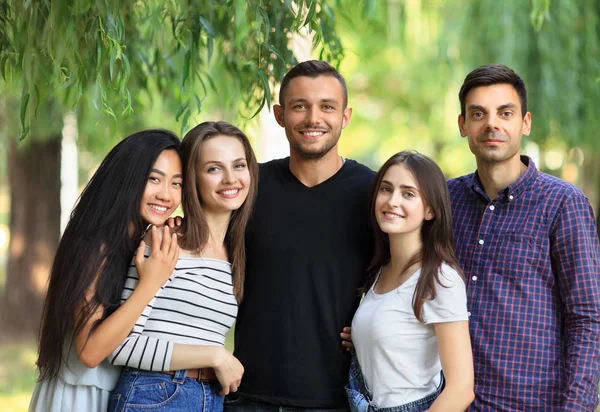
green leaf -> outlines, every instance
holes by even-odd
[[[209,37],[207,40],[207,63],[210,63],[213,55],[214,47],[214,41],[212,37]]]
[[[189,49],[185,54],[184,61],[182,77],[181,85],[182,89],[185,85],[189,76],[191,65],[191,52]]]
[[[0,61],[0,71],[5,82],[6,80],[7,82],[6,75],[6,70],[8,58],[9,58],[7,54],[5,54]]]
[[[37,85],[34,85],[35,97],[35,104],[34,113],[34,117],[37,117],[37,112],[39,107],[40,99],[40,94]]]
[[[310,23],[314,19],[316,11],[316,1],[312,1],[311,4],[307,13],[307,16],[302,27],[303,27]]]
[[[109,68],[109,76],[112,82],[113,79],[114,81],[114,68],[116,57],[116,53],[112,52],[110,53]]]
[[[252,119],[258,115],[261,111],[265,105],[265,102],[266,100],[264,95],[263,97],[260,104],[258,108],[250,118],[251,119]]]
[[[270,86],[267,78],[263,70],[259,69],[258,72],[259,79],[260,79],[262,84],[265,100],[266,98],[266,103],[269,109],[271,108],[271,97]]]
[[[199,20],[200,22],[207,32],[211,38],[215,38],[216,36],[215,32],[211,26],[208,21],[207,21],[201,16],[200,15]]]
[[[184,135],[184,131],[187,127],[189,123],[189,119],[191,114],[190,111],[191,110],[186,110],[182,118],[182,122],[180,135],[182,136]]]
[[[286,61],[284,58],[276,48],[272,45],[267,43],[263,43],[263,44],[270,52],[274,54],[275,54],[285,65]]]
[[[20,142],[21,141],[26,138],[30,131],[30,126],[29,126],[25,128],[24,128],[21,133],[19,137]]]
[[[195,102],[196,100],[197,112],[199,113],[201,112],[202,102],[198,95],[194,94]]]
[[[271,29],[269,17],[266,12],[261,6],[257,7],[258,11],[262,18],[263,32],[264,36],[264,40],[267,41],[269,37],[270,33],[270,29]]]
[[[129,60],[126,54],[122,54],[123,68],[124,72],[124,76],[125,82],[128,82],[129,79],[131,74],[131,70]]]
[[[30,95],[29,93],[26,93],[21,100],[20,118],[21,122],[21,126],[24,130],[25,126],[25,119],[27,111],[28,103],[29,103]]]
[[[177,122],[178,121],[179,121],[180,116],[188,109],[189,105],[189,101],[188,100],[185,104],[181,105],[175,117]]]

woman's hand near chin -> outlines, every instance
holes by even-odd
[[[176,233],[171,234],[168,226],[164,226],[161,230],[152,225],[149,235],[148,233],[144,239],[150,238],[151,249],[148,258],[145,257],[145,252],[146,242],[142,240],[136,252],[135,263],[139,278],[139,283],[137,287],[148,287],[156,291],[167,281],[173,272],[179,256],[179,248]]]

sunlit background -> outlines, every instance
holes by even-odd
[[[189,43],[184,30],[180,32],[183,52],[194,46],[213,57],[198,62],[187,53],[157,56],[153,64],[164,63],[160,72],[149,65],[139,74],[131,73],[132,103],[110,106],[111,99],[119,99],[119,89],[111,81],[113,67],[100,85],[97,79],[74,101],[71,80],[76,75],[61,67],[63,78],[45,91],[41,83],[27,84],[30,69],[38,63],[16,59],[10,44],[18,40],[5,22],[22,18],[22,1],[7,1],[7,8],[0,8],[0,143],[0,323],[0,404],[3,411],[26,411],[35,378],[35,331],[48,270],[57,241],[59,228],[64,226],[78,194],[110,147],[131,132],[156,126],[182,133],[200,121],[224,119],[237,124],[249,134],[260,161],[287,156],[287,140],[268,109],[275,101],[268,98],[255,118],[266,88],[277,98],[278,79],[272,74],[290,67],[293,59],[282,51],[287,48],[298,61],[322,57],[331,61],[346,78],[353,116],[340,141],[341,154],[377,169],[392,153],[411,148],[435,158],[449,179],[475,170],[474,159],[457,129],[458,91],[467,72],[486,63],[504,63],[522,75],[528,87],[532,127],[531,137],[523,139],[523,149],[541,170],[578,185],[590,199],[597,214],[600,207],[600,110],[600,0],[377,0],[229,1],[230,12],[219,1],[201,0],[194,3],[195,10],[208,10],[201,21],[201,40]],[[246,15],[240,30],[248,26],[253,40],[239,40],[238,50],[222,39],[216,22],[218,13],[229,13],[230,22]],[[145,24],[169,26],[159,10],[182,7],[174,2],[132,2],[127,10],[134,14],[154,7]],[[127,44],[129,32],[108,18],[104,47],[111,57],[116,43]],[[64,1],[58,7],[68,22],[72,11],[91,13],[94,1]],[[45,205],[45,190],[60,195],[60,207]],[[39,37],[50,44],[62,41],[44,30]],[[262,37],[257,61],[250,57],[257,38]],[[193,64],[202,64],[205,74],[194,77]],[[107,9],[121,10],[116,0],[106,0]],[[109,64],[125,67],[119,56]],[[288,20],[276,20],[287,9]],[[104,100],[102,84],[110,93]],[[42,7],[35,0],[28,7]],[[34,29],[26,38],[39,35]],[[30,105],[22,104],[26,94]],[[191,80],[182,79],[189,71]],[[117,48],[125,54],[132,50]]]

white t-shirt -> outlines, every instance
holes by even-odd
[[[423,315],[424,323],[419,322],[414,315],[412,303],[414,291],[420,274],[420,269],[404,283],[397,288],[384,294],[376,294],[372,287],[365,296],[352,321],[352,338],[367,388],[372,392],[374,402],[381,408],[397,406],[420,399],[434,392],[440,383],[441,366],[436,337],[433,324],[438,323],[468,320],[465,285],[459,274],[448,265],[442,264],[439,278],[444,287],[436,283],[436,298],[432,301],[427,301],[423,307]]]

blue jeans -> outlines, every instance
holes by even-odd
[[[439,395],[444,385],[443,375],[439,386],[435,392],[423,398],[398,406],[383,408],[378,407],[372,400],[372,394],[366,387],[357,358],[354,354],[352,357],[349,376],[349,382],[345,389],[349,402],[351,412],[424,412],[428,410]]]
[[[116,387],[110,397],[109,412],[173,411],[182,412],[222,412],[224,397],[218,394],[221,388],[218,382],[207,382],[185,377],[186,370],[177,370],[174,376],[165,373],[144,371],[132,368],[124,368]]]
[[[225,412],[349,412],[348,408],[336,409],[310,408],[287,406],[283,406],[272,404],[255,401],[241,397],[235,393],[227,396],[225,400],[224,407]]]

